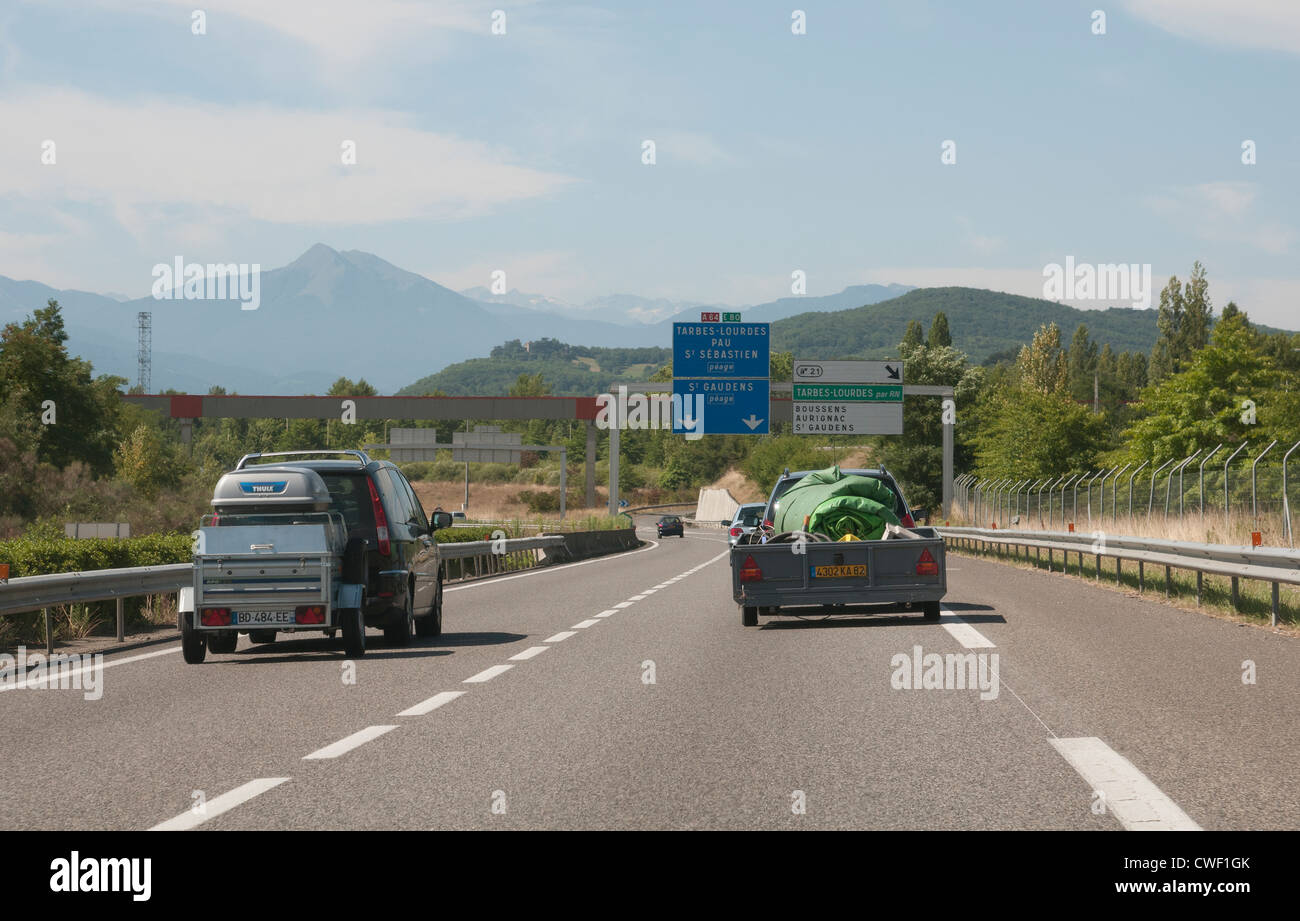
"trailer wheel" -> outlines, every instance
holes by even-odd
[[[925,621],[938,622],[941,617],[940,601],[923,602],[923,616]]]
[[[194,613],[182,614],[182,649],[184,661],[188,664],[199,664],[203,662],[206,655],[207,645],[206,638],[194,628],[193,623]]]
[[[255,644],[269,644],[275,642],[277,635],[277,631],[273,630],[253,630],[248,633],[251,642]]]
[[[758,608],[754,606],[741,606],[742,625],[748,627],[757,626],[758,622]]]
[[[207,647],[213,654],[229,654],[235,652],[238,641],[238,631],[230,631],[229,632],[215,633],[207,637]]]
[[[421,637],[435,637],[441,635],[442,629],[443,583],[441,573],[439,573],[437,582],[435,600],[430,613],[424,617],[416,620],[416,634]]]
[[[343,610],[339,612],[342,629],[345,653],[350,657],[359,658],[365,656],[366,644],[364,616],[360,608]]]

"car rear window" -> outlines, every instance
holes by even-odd
[[[764,506],[756,506],[740,509],[738,513],[738,520],[740,525],[744,527],[756,527],[761,523]]]
[[[332,498],[332,508],[342,514],[348,529],[349,537],[356,536],[365,537],[375,531],[375,525],[372,502],[365,473],[337,473],[318,471],[325,483]]]

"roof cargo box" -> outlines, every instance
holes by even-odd
[[[320,512],[328,510],[331,504],[331,497],[324,481],[314,470],[303,468],[282,467],[271,469],[244,469],[223,475],[217,483],[211,505],[220,513],[283,513]]]

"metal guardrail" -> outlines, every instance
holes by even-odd
[[[1102,556],[1116,561],[1116,582],[1122,578],[1122,560],[1138,563],[1139,592],[1145,588],[1145,565],[1162,565],[1165,570],[1165,591],[1167,596],[1172,568],[1197,572],[1197,604],[1201,603],[1204,574],[1224,576],[1231,580],[1231,598],[1234,609],[1239,608],[1239,579],[1269,582],[1271,586],[1271,625],[1277,626],[1280,583],[1300,585],[1300,551],[1175,541],[1105,534],[1091,540],[1087,534],[1070,532],[1006,530],[962,527],[943,527],[937,529],[944,538],[968,549],[986,553],[990,545],[1017,548],[1035,549],[1035,561],[1041,561],[1041,550],[1047,549],[1048,571],[1053,571],[1053,552],[1061,551],[1063,569],[1070,553],[1078,553],[1082,572],[1084,555],[1095,557],[1095,577],[1100,580]]]
[[[44,609],[47,654],[53,653],[53,607],[71,604],[116,599],[117,642],[125,642],[125,623],[124,600],[129,597],[172,593],[193,584],[193,565],[189,563],[49,574],[12,578],[0,584],[0,616]],[[500,564],[517,555],[563,545],[564,537],[557,535],[511,539],[499,542],[483,541],[438,544],[442,559],[475,559],[475,576],[489,575],[503,570]]]

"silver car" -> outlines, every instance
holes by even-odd
[[[741,504],[730,523],[728,540],[729,546],[734,547],[740,537],[756,529],[762,522],[762,517],[767,503]]]

